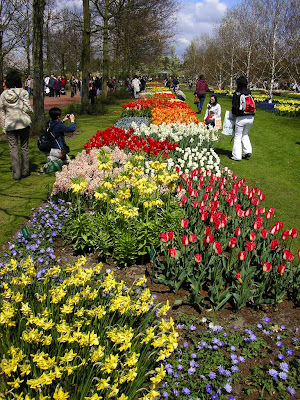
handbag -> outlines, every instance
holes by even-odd
[[[195,95],[194,102],[194,104],[198,104],[200,101],[197,95]]]
[[[215,117],[215,128],[218,130],[222,130],[222,121],[221,117]]]
[[[50,161],[47,166],[47,173],[49,173],[56,172],[61,170],[63,165],[63,161],[61,160],[57,160],[53,161]]]
[[[235,133],[235,119],[231,111],[226,111],[225,114],[222,133],[225,135],[234,135]]]

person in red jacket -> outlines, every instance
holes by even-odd
[[[199,75],[199,78],[197,82],[196,87],[195,95],[197,95],[200,101],[197,104],[198,111],[196,112],[199,114],[201,113],[206,95],[206,93],[208,90],[208,84],[204,78],[204,76],[203,75]]]

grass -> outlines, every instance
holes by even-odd
[[[249,134],[253,149],[253,154],[250,160],[244,160],[237,162],[230,159],[233,143],[230,137],[222,135],[221,140],[216,147],[216,151],[219,155],[222,165],[230,168],[240,177],[245,177],[247,184],[252,187],[254,186],[260,188],[266,195],[265,206],[276,208],[275,218],[284,222],[284,229],[288,230],[293,227],[300,229],[300,183],[299,176],[300,142],[299,136],[300,118],[281,117],[257,108],[253,126]],[[219,97],[219,102],[222,109],[222,120],[224,120],[225,110],[231,110],[231,98],[223,97]],[[192,91],[187,91],[187,101],[191,106],[194,111],[197,106],[193,104],[194,95]],[[294,240],[293,247],[294,253],[300,246],[300,235]],[[198,117],[202,121],[209,98],[207,94],[202,112]]]
[[[45,162],[45,156],[37,149],[37,138],[31,138],[29,145],[29,154],[31,175],[28,177],[19,181],[15,181],[12,177],[8,143],[6,140],[0,140],[0,171],[1,175],[0,188],[0,222],[1,226],[0,239],[0,246],[7,242],[25,222],[31,213],[33,208],[35,208],[48,197],[55,179],[55,174],[38,174],[41,167]],[[71,139],[66,136],[66,140],[71,149],[70,155],[74,156],[83,149],[83,145],[98,129],[102,130],[114,124],[120,117],[122,111],[120,105],[123,101],[119,100],[117,104],[108,106],[108,114],[99,116],[84,116],[76,117],[76,130],[79,134]]]
[[[272,113],[258,109],[255,118],[254,124],[250,132],[250,136],[253,148],[253,155],[249,161],[235,162],[230,159],[232,145],[230,137],[223,136],[216,149],[220,157],[222,165],[231,168],[239,177],[245,177],[249,186],[256,186],[266,193],[266,207],[276,207],[276,220],[284,221],[286,230],[292,227],[300,228],[300,200],[299,159],[300,143],[298,135],[300,124],[299,118],[277,117]],[[1,174],[0,191],[0,222],[2,228],[0,234],[0,245],[6,243],[23,224],[31,213],[31,209],[36,207],[47,198],[56,175],[38,175],[38,171],[45,161],[44,155],[37,150],[36,139],[30,139],[30,150],[31,176],[20,181],[13,181],[11,171],[8,146],[7,141],[0,141],[0,170]],[[99,129],[104,129],[110,126],[121,116],[121,99],[117,104],[108,106],[108,114],[99,116],[81,116],[76,118],[76,124],[78,135],[71,139],[67,139],[71,149],[71,156],[82,150],[84,143]],[[222,120],[226,111],[231,109],[231,98],[218,97],[222,108]],[[195,111],[193,91],[187,91],[187,101]],[[300,236],[294,242],[293,251],[295,252],[300,245]],[[203,118],[205,108],[209,98],[207,95],[203,111],[199,118]]]

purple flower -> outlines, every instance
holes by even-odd
[[[177,367],[178,370],[183,370],[183,367],[180,363]]]
[[[287,374],[284,372],[280,372],[279,375],[280,379],[286,380],[287,378]]]
[[[263,325],[259,323],[258,325],[257,323],[257,327],[260,329],[264,328],[263,327]]]
[[[239,356],[239,361],[243,362],[244,363],[245,362],[245,358],[241,356]]]
[[[278,373],[275,369],[271,369],[270,368],[269,373],[273,378],[277,378]]]
[[[188,374],[191,375],[196,372],[196,369],[192,367],[188,369]]]
[[[184,395],[189,395],[190,394],[190,390],[188,388],[184,388],[183,387],[182,392]]]
[[[289,386],[289,387],[286,388],[287,392],[292,396],[294,396],[296,393],[295,389],[293,389],[293,388]]]
[[[234,366],[231,367],[232,372],[234,373],[239,371],[239,368],[238,367],[234,365]]]
[[[179,391],[177,389],[173,389],[173,394],[177,397],[179,395]]]
[[[217,394],[212,394],[211,399],[213,400],[217,400],[219,398]]]
[[[280,347],[284,344],[280,341],[277,341],[276,344],[276,346]]]
[[[169,396],[168,392],[163,392],[162,396],[164,397],[162,398],[168,398]]]
[[[286,357],[282,354],[279,354],[278,357],[281,361],[282,360]]]
[[[289,371],[289,367],[287,363],[283,362],[284,363],[280,363],[280,366],[281,370],[288,373]]]
[[[212,393],[212,386],[208,384],[207,386],[206,384],[206,392],[208,393]]]
[[[291,356],[293,354],[293,350],[291,349],[287,349],[286,354],[287,356]]]
[[[195,331],[196,330],[196,326],[192,325],[188,328],[192,331]]]
[[[230,377],[231,376],[231,372],[229,370],[225,370],[224,373],[224,374],[226,377]]]
[[[213,380],[214,379],[216,378],[216,374],[214,372],[210,372],[208,376],[209,376],[209,378]]]
[[[262,320],[266,323],[268,323],[272,320],[268,317],[266,317]]]
[[[227,393],[231,393],[232,391],[232,386],[231,385],[227,383],[224,387],[224,389],[225,389]]]
[[[191,356],[191,358],[195,359],[196,357],[197,359],[197,355],[194,353],[192,353]]]
[[[186,349],[188,347],[188,343],[186,342],[184,342],[183,345]]]
[[[38,260],[39,263],[43,263],[44,261],[45,260],[41,257],[39,257]]]
[[[235,346],[231,346],[230,349],[232,351],[236,351],[236,350]]]

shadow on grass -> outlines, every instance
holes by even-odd
[[[219,155],[224,155],[228,157],[229,158],[231,158],[232,153],[231,150],[228,150],[219,148],[215,148],[215,152]]]

